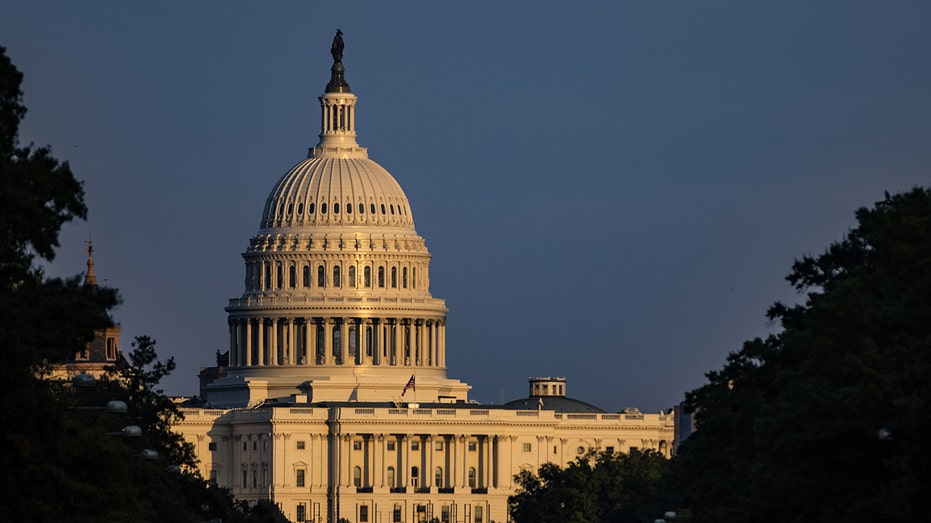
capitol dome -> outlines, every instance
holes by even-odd
[[[245,289],[241,297],[229,299],[229,375],[210,384],[205,393],[216,406],[241,406],[296,395],[307,396],[309,401],[392,401],[412,379],[415,401],[466,401],[469,385],[446,377],[446,302],[429,294],[429,265],[431,256],[422,237],[415,230],[410,204],[400,185],[388,171],[369,158],[367,149],[356,143],[356,98],[345,79],[340,45],[325,92],[319,97],[321,112],[319,143],[309,149],[308,157],[287,171],[274,185],[265,202],[259,228],[242,255],[245,262]]]

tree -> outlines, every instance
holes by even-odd
[[[662,514],[666,501],[661,481],[668,461],[664,456],[652,450],[632,450],[629,454],[588,452],[563,468],[551,463],[543,464],[536,473],[524,470],[514,477],[519,491],[508,499],[511,520],[517,523],[554,523],[641,522],[654,521],[657,514]]]
[[[698,429],[677,451],[672,475],[696,521],[912,521],[922,519],[925,489],[931,482],[931,462],[925,441],[931,425],[931,195],[931,190],[916,188],[900,195],[887,195],[874,208],[857,210],[858,226],[819,256],[806,256],[795,262],[787,279],[800,292],[808,293],[804,304],[792,306],[776,303],[767,314],[784,328],[779,334],[746,342],[740,351],[730,354],[723,369],[708,373],[708,384],[685,395],[689,408],[696,413]]]
[[[62,224],[86,216],[83,190],[67,164],[53,158],[48,147],[19,146],[17,130],[26,110],[21,101],[21,75],[0,46],[0,317],[3,363],[0,367],[0,382],[8,392],[0,420],[3,439],[0,454],[0,513],[5,521],[192,521],[215,519],[241,521],[264,521],[276,511],[264,507],[252,515],[236,509],[230,492],[204,481],[196,471],[192,450],[170,428],[171,421],[180,415],[178,408],[155,387],[174,367],[173,361],[159,362],[151,338],[138,337],[128,366],[113,369],[110,377],[89,388],[40,379],[45,365],[82,350],[97,331],[112,324],[108,311],[119,302],[115,290],[81,285],[81,278],[46,279],[35,261],[53,260]],[[129,407],[122,418],[100,408],[110,400],[124,400]],[[142,437],[120,437],[128,425],[141,427]]]

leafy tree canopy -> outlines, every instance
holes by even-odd
[[[119,302],[115,290],[82,285],[80,277],[47,280],[35,263],[37,259],[53,260],[62,224],[87,215],[82,188],[67,164],[54,159],[47,147],[20,146],[17,129],[27,109],[21,104],[21,74],[0,46],[0,319],[3,362],[0,366],[0,381],[9,393],[0,415],[0,471],[0,512],[4,521],[199,521],[203,520],[264,521],[281,515],[273,505],[250,510],[235,505],[229,492],[205,481],[197,474],[192,450],[169,427],[180,414],[176,406],[155,387],[174,367],[173,361],[159,362],[151,338],[138,337],[127,365],[111,369],[110,375],[88,389],[40,378],[48,362],[60,362],[84,348],[98,330],[113,325],[107,311]],[[125,415],[116,415],[103,409],[109,400],[123,400],[128,407]],[[140,427],[142,436],[123,437],[126,425]]]
[[[668,460],[662,455],[652,450],[633,450],[628,454],[591,452],[576,459],[564,469],[550,462],[541,466],[536,474],[530,471],[521,471],[515,478],[519,491],[508,499],[511,520],[517,523],[545,523],[652,522],[665,509],[665,495],[661,482]]]
[[[931,242],[931,190],[917,188],[902,194],[888,195],[873,207],[856,211],[858,226],[819,256],[806,256],[795,262],[787,279],[799,291],[807,294],[804,304],[789,306],[777,302],[767,314],[784,328],[779,334],[746,342],[741,350],[730,354],[723,369],[708,373],[708,384],[686,394],[687,406],[696,413],[698,429],[678,450],[672,475],[697,521],[913,521],[922,519],[925,492],[931,481],[931,461],[926,443],[931,425]]]

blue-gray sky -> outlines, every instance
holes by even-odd
[[[275,181],[315,145],[319,128],[318,100],[329,77],[329,46],[336,27],[345,33],[347,79],[358,98],[359,143],[400,182],[409,197],[418,231],[433,254],[431,292],[448,301],[448,373],[473,385],[473,399],[500,402],[526,395],[529,375],[567,376],[569,395],[615,411],[632,405],[651,412],[674,405],[746,339],[773,332],[764,315],[772,301],[798,298],[783,279],[795,257],[820,252],[852,226],[855,209],[916,185],[931,185],[931,6],[930,2],[456,2],[57,2],[12,0],[0,5],[0,43],[23,73],[27,113],[20,140],[50,145],[84,182],[91,219],[66,226],[52,274],[83,272],[85,240],[94,237],[98,277],[120,290],[125,301],[114,313],[123,328],[124,349],[137,334],[154,336],[161,356],[174,356],[179,370],[163,384],[169,394],[194,394],[198,367],[210,365],[227,340],[225,301],[243,293],[242,251],[258,228],[262,206]]]

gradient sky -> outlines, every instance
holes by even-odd
[[[411,203],[415,224],[432,253],[431,293],[448,301],[448,375],[470,383],[476,400],[501,402],[527,395],[528,376],[564,375],[570,395],[612,411],[632,406],[651,412],[674,405],[746,339],[775,332],[764,313],[773,301],[799,299],[784,279],[795,257],[818,253],[853,226],[855,209],[931,180],[931,2],[891,2],[594,2],[577,5],[549,2],[56,2],[12,0],[0,4],[0,43],[24,75],[26,114],[20,141],[49,144],[85,184],[90,220],[66,226],[51,274],[83,273],[85,240],[94,239],[97,276],[119,289],[125,302],[113,313],[122,326],[124,350],[136,335],[151,334],[162,357],[174,356],[179,369],[163,383],[168,394],[195,394],[198,367],[212,365],[227,341],[226,303],[243,292],[243,253],[272,186],[318,140],[320,96],[329,77],[329,46],[336,28],[344,31],[346,77],[358,99],[359,143],[401,183]]]

